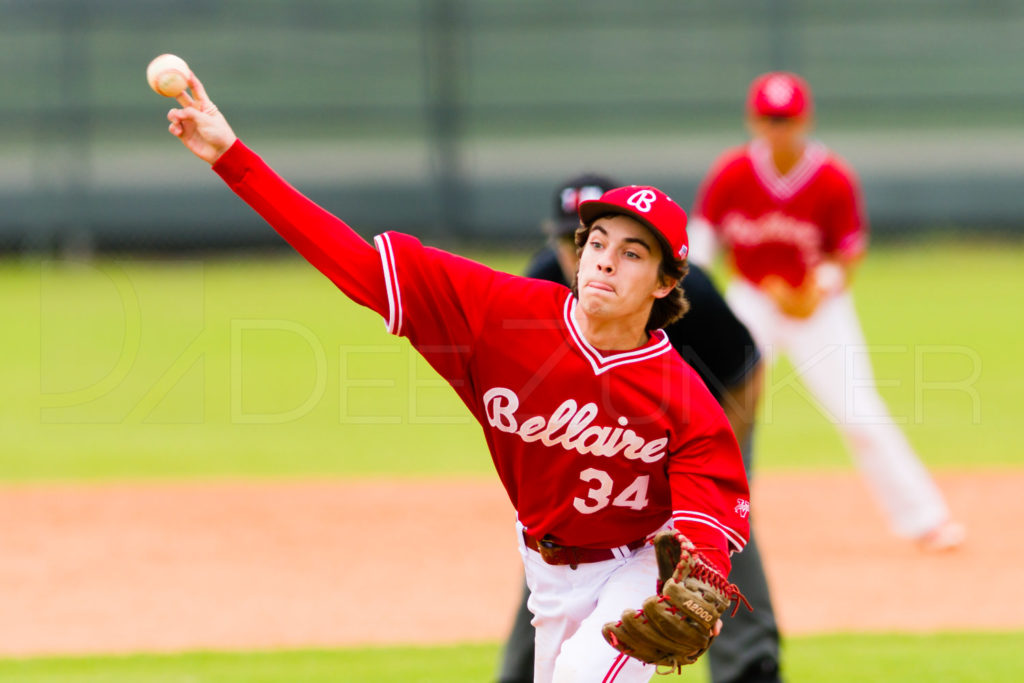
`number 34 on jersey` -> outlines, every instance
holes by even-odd
[[[535,416],[519,421],[516,414],[519,407],[519,399],[515,392],[507,388],[497,387],[487,391],[484,396],[489,425],[501,431],[516,435],[525,442],[539,441],[548,446],[557,446],[580,453],[606,457],[621,455],[627,459],[653,463],[665,457],[668,438],[646,440],[627,427],[627,419],[620,416],[617,427],[593,425],[598,413],[597,405],[592,402],[580,406],[573,398],[563,401],[549,417]],[[589,486],[586,497],[574,497],[573,504],[576,510],[584,514],[592,514],[610,505],[642,511],[648,504],[649,474],[641,474],[620,490],[610,474],[604,470],[592,467],[583,470],[578,477]]]

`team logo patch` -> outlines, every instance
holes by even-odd
[[[646,190],[640,190],[631,195],[626,201],[627,205],[632,206],[642,213],[648,213],[652,208],[657,197],[653,191],[644,189]]]
[[[750,504],[748,500],[742,499],[737,499],[737,504],[734,510],[740,517],[745,518],[748,516],[750,509]]]
[[[783,107],[791,102],[795,93],[795,89],[790,79],[783,76],[775,76],[770,78],[764,85],[763,92],[769,103],[774,107]]]

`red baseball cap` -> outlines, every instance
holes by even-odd
[[[662,191],[650,186],[631,185],[608,190],[598,199],[582,201],[578,207],[578,214],[583,223],[588,225],[599,216],[610,213],[630,216],[650,228],[661,241],[663,249],[681,259],[685,259],[688,253],[687,216],[684,210]]]
[[[785,117],[795,117],[810,112],[812,108],[812,100],[810,87],[804,79],[792,72],[768,72],[754,79],[749,89],[747,107],[749,113],[760,116]]]

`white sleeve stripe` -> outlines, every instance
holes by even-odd
[[[717,520],[717,518],[702,512],[693,510],[675,510],[672,515],[689,515],[703,518],[707,520],[711,523],[722,527],[723,531],[730,533],[739,537],[739,534],[734,530],[728,527]]]
[[[393,250],[387,233],[373,237],[382,261],[389,309],[388,318],[385,323],[388,332],[395,335],[400,334],[402,325],[402,309],[401,294],[395,266]]]
[[[387,255],[387,246],[381,234],[374,237],[374,241],[381,259],[389,309],[388,317],[385,321],[386,329],[390,334],[394,316],[394,300],[390,276],[389,261]]]
[[[718,530],[737,551],[742,550],[746,543],[743,537],[734,530],[722,524],[708,515],[694,511],[675,511],[672,518],[673,522],[680,521],[685,521],[701,523]]]
[[[716,530],[724,536],[730,546],[735,545],[732,540],[725,533],[721,528],[705,520],[683,516],[673,516],[673,523],[680,521],[686,521],[695,522],[706,525]]]
[[[685,521],[694,522],[706,525],[720,532],[726,538],[730,545],[740,550],[745,546],[745,542],[742,537],[722,526],[706,519],[685,515],[675,515],[672,522],[681,521]]]

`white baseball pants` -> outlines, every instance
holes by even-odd
[[[544,562],[539,553],[526,547],[522,539],[522,526],[517,523],[517,536],[524,565],[527,584],[531,591],[528,606],[533,615],[532,623],[535,628],[535,683],[648,683],[656,668],[621,654],[604,640],[601,630],[605,623],[618,620],[625,608],[639,608],[643,600],[655,593],[658,574],[653,545],[646,545],[617,559],[579,565],[574,569],[567,565],[550,565]]]
[[[844,292],[825,301],[811,317],[803,320],[783,315],[772,300],[749,282],[738,278],[729,285],[725,296],[735,314],[748,328],[769,366],[784,352],[817,403],[816,408],[838,427],[873,494],[888,517],[894,532],[912,539],[932,530],[948,518],[949,513],[942,495],[900,429],[893,421],[876,388],[869,354],[850,293]]]

